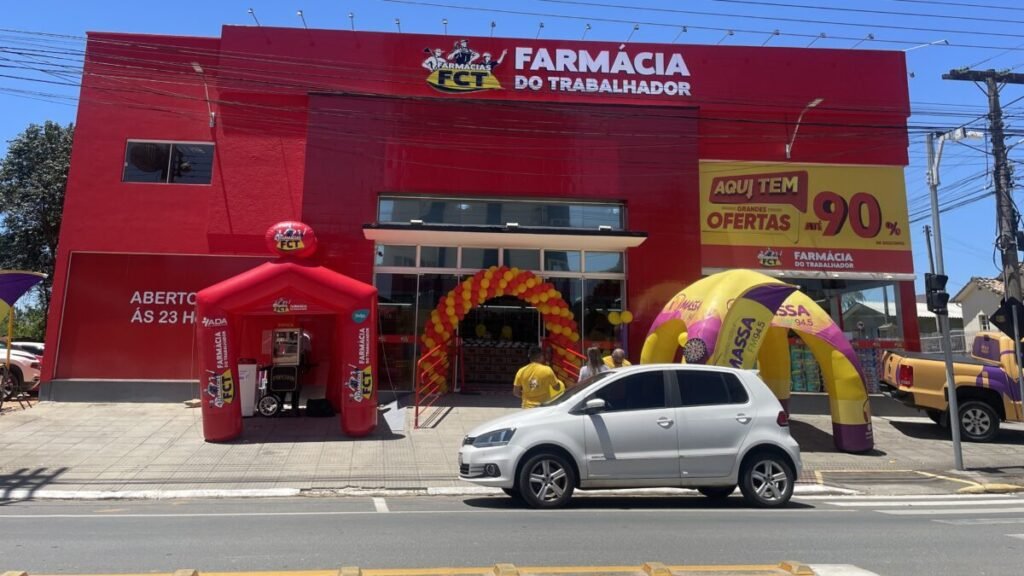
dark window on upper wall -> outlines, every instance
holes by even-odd
[[[122,182],[198,184],[204,185],[212,182],[214,144],[173,143],[163,142],[130,141],[127,143]]]

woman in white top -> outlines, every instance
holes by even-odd
[[[585,364],[581,367],[578,379],[578,383],[584,382],[599,373],[606,372],[610,370],[604,363],[601,357],[600,350],[596,347],[589,347],[586,352],[587,359]]]

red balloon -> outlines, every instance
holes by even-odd
[[[269,249],[280,256],[290,256],[300,258],[307,258],[315,253],[317,246],[316,236],[312,228],[304,223],[296,221],[283,221],[272,226],[265,232],[265,242]]]

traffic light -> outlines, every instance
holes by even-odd
[[[929,273],[925,273],[925,283],[927,303],[928,310],[937,315],[946,315],[948,312],[948,307],[949,295],[946,291],[946,284],[948,280],[948,276]]]

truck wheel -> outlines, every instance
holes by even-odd
[[[959,407],[960,416],[959,421],[962,436],[968,441],[977,442],[988,442],[994,439],[998,432],[1000,421],[998,414],[988,403],[976,400],[969,400]]]

